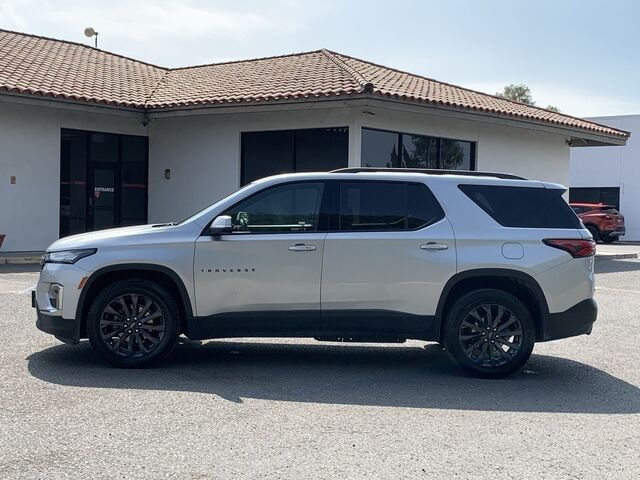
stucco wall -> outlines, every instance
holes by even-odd
[[[360,130],[362,126],[473,141],[477,142],[477,167],[481,170],[505,171],[529,177],[567,184],[569,179],[569,151],[564,136],[535,130],[387,108],[343,106],[328,108],[320,104],[311,109],[298,110],[153,118],[147,127],[142,126],[142,116],[132,117],[93,112],[89,110],[67,110],[49,107],[17,104],[0,100],[0,232],[9,234],[2,251],[42,250],[59,236],[60,128],[67,128],[141,135],[149,135],[149,222],[178,220],[211,203],[238,188],[240,183],[240,132],[249,131],[349,126],[349,166],[360,166]],[[10,175],[17,176],[17,185],[9,185]],[[171,179],[164,179],[164,169],[171,169]]]
[[[636,241],[640,239],[640,115],[624,116],[601,117],[591,118],[595,121],[633,133],[625,146],[614,147],[572,148],[570,159],[570,186],[575,187],[620,187],[620,209],[624,216],[627,229],[627,234],[621,239]]]
[[[350,166],[360,166],[360,126],[430,135],[478,142],[477,165],[479,170],[508,172],[524,176],[569,185],[569,148],[566,144],[566,137],[522,128],[509,127],[381,108],[345,107],[296,112],[274,112],[196,116],[153,120],[150,125],[149,220],[155,222],[180,219],[237,189],[240,183],[240,132],[250,131],[337,126],[350,126]],[[171,168],[171,180],[164,179],[164,171]]]
[[[0,100],[0,233],[8,234],[1,251],[21,251],[42,250],[59,237],[60,153],[60,129],[67,128],[145,135],[146,131],[139,120],[126,117],[12,103]],[[16,176],[16,185],[10,184],[10,176]]]
[[[175,221],[185,217],[238,189],[240,185],[240,132],[252,131],[350,126],[353,114],[349,108],[304,111],[192,116],[151,120],[149,127],[149,222]],[[164,178],[165,169],[171,169],[170,180]]]

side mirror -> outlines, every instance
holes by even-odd
[[[209,229],[210,234],[213,235],[229,234],[233,232],[232,220],[230,216],[223,215],[215,218],[212,223]]]

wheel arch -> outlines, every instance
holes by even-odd
[[[142,278],[156,282],[164,287],[172,293],[181,311],[183,323],[182,330],[185,334],[188,325],[193,317],[193,311],[189,294],[181,278],[175,271],[168,267],[152,264],[125,263],[103,267],[92,273],[87,280],[81,292],[76,310],[76,318],[80,320],[80,338],[86,338],[86,320],[87,314],[93,300],[102,288],[112,282],[129,278]]]
[[[536,280],[529,274],[516,270],[505,268],[488,268],[486,269],[476,269],[459,272],[449,279],[442,291],[436,310],[437,341],[442,341],[442,335],[447,313],[453,302],[463,294],[473,290],[484,288],[495,288],[512,294],[524,303],[531,313],[536,330],[536,339],[541,340],[544,336],[544,329],[545,321],[549,315],[548,305],[542,289]]]

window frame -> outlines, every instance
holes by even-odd
[[[331,184],[329,192],[331,196],[331,200],[328,218],[327,229],[327,233],[365,233],[388,233],[411,232],[419,231],[427,228],[443,220],[447,216],[442,205],[430,188],[425,183],[416,181],[394,180],[358,179],[340,179],[338,180],[328,180],[327,183]],[[386,184],[393,183],[405,185],[414,185],[425,188],[434,201],[440,211],[436,220],[416,228],[390,229],[354,230],[340,230],[340,185],[345,183],[375,183]],[[408,210],[408,194],[405,187],[405,226],[407,217],[406,214]]]
[[[420,136],[438,139],[437,156],[437,169],[443,169],[441,166],[442,140],[446,140],[458,142],[470,143],[470,164],[469,171],[477,171],[477,141],[459,139],[446,137],[442,137],[420,133],[404,132],[373,127],[361,126],[361,140],[362,138],[362,131],[366,130],[397,134],[398,154],[400,159],[402,158],[403,136]],[[360,163],[363,167],[363,159],[361,156]],[[403,168],[402,165],[396,168]],[[377,167],[381,169],[385,167]]]
[[[305,180],[292,180],[268,186],[253,193],[239,200],[235,203],[225,209],[210,220],[203,231],[202,235],[206,235],[215,218],[226,215],[228,211],[233,209],[242,203],[256,196],[280,187],[292,185],[300,185],[309,183],[322,184],[322,195],[318,212],[318,219],[316,229],[307,231],[282,231],[274,232],[270,231],[240,232],[236,232],[220,234],[220,236],[235,236],[258,235],[295,235],[324,233],[327,231],[328,219],[328,207],[331,196],[328,192],[328,182],[324,179],[307,179]]]

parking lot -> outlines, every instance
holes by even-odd
[[[482,380],[465,377],[452,366],[439,346],[416,341],[401,345],[342,345],[285,339],[182,342],[167,364],[151,370],[118,370],[101,363],[86,341],[75,347],[67,346],[36,329],[28,289],[37,279],[35,266],[0,265],[0,478],[423,478],[640,479],[640,260],[627,259],[597,261],[597,297],[601,314],[592,334],[537,346],[525,369],[507,380]]]

